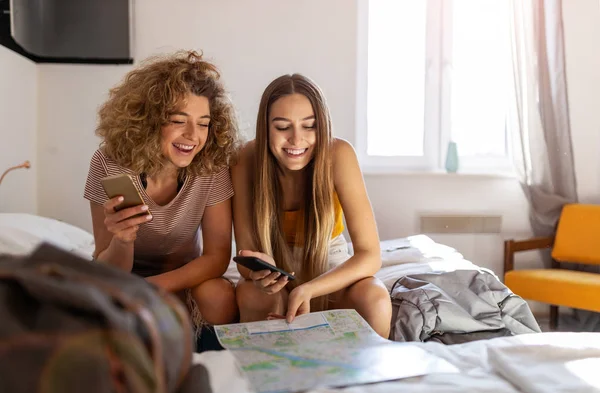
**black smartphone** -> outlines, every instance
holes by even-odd
[[[253,271],[269,270],[272,272],[278,272],[288,277],[289,280],[293,280],[296,278],[289,273],[258,258],[249,256],[234,256],[233,261]]]

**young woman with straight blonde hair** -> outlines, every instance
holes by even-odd
[[[235,238],[240,255],[257,257],[296,275],[296,280],[288,281],[286,277],[267,271],[253,272],[238,265],[243,278],[237,285],[236,296],[242,322],[265,319],[276,314],[285,315],[289,323],[298,315],[314,311],[336,308],[353,308],[362,315],[378,334],[387,338],[390,330],[391,304],[388,292],[381,281],[373,277],[381,266],[380,247],[375,220],[354,149],[346,140],[333,138],[329,111],[320,88],[306,76],[295,74],[281,76],[272,82],[263,93],[258,112],[255,140],[249,142],[241,151],[238,164],[232,168],[232,179],[235,192],[233,202]],[[355,253],[350,257],[344,235],[344,217]]]

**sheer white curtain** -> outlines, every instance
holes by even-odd
[[[560,0],[510,0],[510,23],[513,78],[514,76],[513,96],[509,98],[510,105],[508,125],[512,139],[515,164],[524,190],[530,203],[530,220],[534,233],[539,236],[552,235],[563,204],[577,201],[576,182],[569,119],[562,19],[562,5]]]

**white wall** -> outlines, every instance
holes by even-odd
[[[234,0],[180,0],[168,2],[164,0],[137,0],[135,4],[135,21],[134,26],[135,44],[134,57],[137,62],[150,55],[181,49],[201,50],[220,67],[223,77],[239,111],[242,129],[251,138],[261,92],[270,81],[283,73],[302,72],[318,81],[328,98],[339,134],[351,139],[354,132],[355,48],[355,30],[356,10],[347,0],[301,1],[256,0],[251,2]],[[91,231],[89,204],[82,197],[90,156],[99,144],[94,132],[97,108],[105,97],[109,87],[117,83],[131,67],[125,66],[53,65],[39,65],[40,85],[40,97],[39,160],[44,163],[40,177],[40,214],[62,219]]]
[[[596,0],[579,0],[575,1],[563,1],[563,11],[565,34],[566,63],[567,69],[570,117],[571,129],[575,155],[575,163],[580,201],[588,203],[600,203],[600,112],[599,108],[600,100],[600,2]]]
[[[0,186],[0,212],[27,213],[37,213],[37,177],[39,163],[36,158],[37,100],[37,70],[34,63],[0,45],[0,120],[0,177],[6,169],[20,164],[27,160],[31,161],[32,169],[19,169],[8,173]]]
[[[169,51],[184,48],[200,49],[221,68],[225,83],[231,92],[241,117],[242,128],[250,136],[254,135],[253,129],[259,101],[263,90],[276,77],[286,73],[301,72],[316,80],[326,94],[340,135],[350,138],[354,136],[354,112],[356,59],[356,8],[353,0],[254,0],[250,1],[228,0],[178,0],[169,2],[168,12],[165,12],[166,0],[137,0],[136,5],[136,59],[140,59],[158,51]]]
[[[251,138],[260,95],[270,81],[282,73],[301,72],[316,80],[324,90],[330,104],[336,135],[354,141],[356,104],[356,2],[347,0],[256,0],[252,1],[226,0],[137,0],[135,6],[135,60],[140,60],[151,54],[179,49],[200,49],[221,68],[225,82],[233,97],[240,116],[243,131]],[[41,214],[62,219],[87,229],[91,228],[88,205],[82,196],[90,156],[99,143],[94,136],[95,112],[110,86],[117,83],[130,66],[88,66],[46,65],[39,68],[40,88],[39,162],[45,163],[40,169],[39,197]],[[472,261],[501,273],[503,238],[528,236],[527,204],[515,179],[484,176],[436,175],[366,175],[366,181],[382,239],[418,233],[418,215],[423,212],[503,214],[503,233],[499,235],[431,235],[436,239],[457,247]],[[600,23],[597,0],[579,0],[575,2],[564,2],[569,81],[574,138],[580,189],[590,199],[598,193],[600,184],[597,174],[600,164],[600,155],[596,154],[600,118],[593,107],[597,102],[598,88],[589,88],[591,82],[598,86],[600,75],[600,45],[596,45]],[[530,254],[526,259],[536,261]]]
[[[126,65],[77,65],[43,64],[39,66],[39,111],[38,158],[40,164],[38,181],[39,193],[38,205],[40,215],[59,219],[91,231],[91,220],[88,201],[83,198],[83,190],[89,167],[90,158],[99,145],[100,139],[95,136],[96,114],[98,107],[107,97],[109,89],[120,80],[132,66]]]

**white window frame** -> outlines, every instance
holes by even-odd
[[[446,149],[451,138],[450,121],[450,104],[442,105],[442,102],[449,103],[451,98],[452,36],[446,32],[452,32],[452,0],[427,0],[427,26],[425,83],[424,134],[423,156],[373,156],[367,154],[368,123],[367,118],[368,62],[368,38],[369,0],[357,0],[357,56],[356,139],[357,152],[360,164],[365,173],[439,172],[444,172]],[[460,173],[494,173],[509,174],[514,172],[510,145],[506,139],[507,154],[503,156],[460,156]]]

